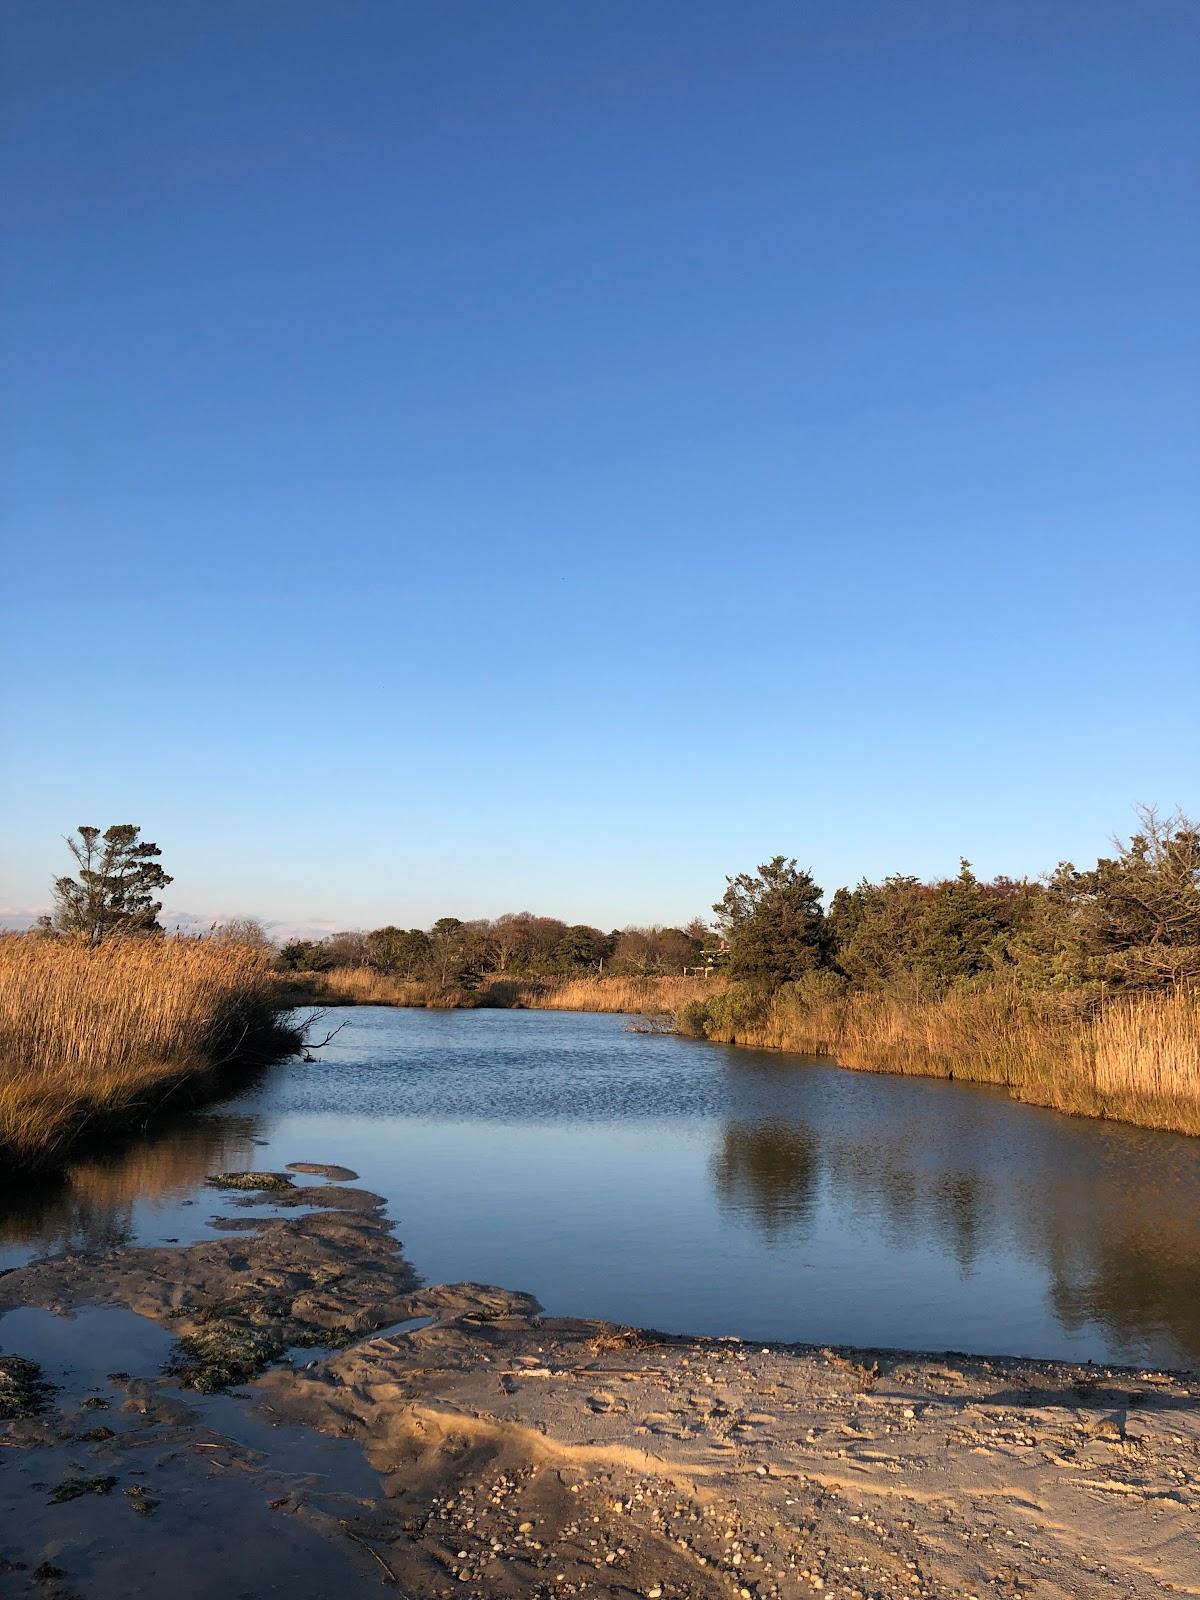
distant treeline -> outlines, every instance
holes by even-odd
[[[664,927],[628,928],[607,933],[585,924],[570,925],[557,918],[517,911],[494,919],[462,920],[449,916],[438,919],[429,930],[386,926],[367,932],[342,932],[319,941],[292,941],[281,948],[280,963],[286,970],[324,972],[347,967],[364,967],[392,978],[428,982],[444,989],[469,989],[491,978],[554,979],[601,973],[624,977],[668,976],[718,961],[721,954],[719,938],[707,924],[696,920],[686,928]]]
[[[279,961],[287,969],[312,971],[361,966],[395,978],[466,990],[497,977],[548,979],[600,974],[618,977],[664,977],[707,968],[766,989],[798,984],[816,999],[847,991],[881,991],[927,997],[997,981],[1029,988],[1099,988],[1129,991],[1157,990],[1200,979],[1200,829],[1181,813],[1166,818],[1147,808],[1133,837],[1088,869],[1065,861],[1045,879],[978,878],[964,859],[956,876],[927,882],[903,873],[838,889],[828,902],[811,874],[783,855],[728,880],[711,925],[698,919],[684,927],[646,927],[609,931],[521,911],[486,921],[442,917],[427,930],[391,927],[284,945]]]

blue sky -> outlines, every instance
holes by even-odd
[[[1041,872],[1063,856],[1092,860],[1141,800],[1200,809],[1197,483],[1197,10],[1188,3],[723,3],[184,0],[8,0],[4,96],[4,791],[2,904],[42,905],[76,823],[136,820],[163,846],[174,908],[360,926],[529,907],[604,924],[680,919],[706,909],[731,873],[781,850],[812,866],[825,887],[892,870]]]

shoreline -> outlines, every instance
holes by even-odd
[[[149,1369],[106,1376],[93,1394],[65,1388],[42,1414],[1,1422],[0,1558],[28,1594],[47,1592],[33,1576],[47,1561],[94,1600],[174,1586],[182,1596],[253,1582],[262,1563],[292,1592],[313,1593],[312,1574],[352,1595],[397,1586],[410,1595],[719,1597],[927,1597],[1193,1594],[1200,1495],[1200,1374],[1070,1363],[693,1338],[545,1315],[528,1295],[476,1285],[423,1285],[404,1256],[380,1201],[339,1171],[325,1182],[260,1189],[253,1174],[215,1237],[185,1248],[132,1248],[36,1263],[0,1276],[0,1309],[148,1318],[175,1353],[173,1376]],[[73,1481],[103,1485],[50,1504],[45,1487],[72,1462]],[[239,1536],[213,1557],[213,1496],[223,1532]],[[0,1350],[36,1359],[10,1342],[0,1314]],[[209,1396],[229,1383],[248,1399]]]
[[[0,1068],[0,1152],[13,1179],[56,1175],[72,1160],[179,1107],[219,1100],[236,1075],[304,1051],[303,1030],[283,1024],[286,1012],[310,1006],[381,1005],[396,1008],[558,1010],[648,1017],[645,1032],[672,1031],[699,1041],[813,1057],[844,1070],[959,1080],[996,1086],[1018,1101],[1066,1114],[1195,1136],[1200,1130],[1200,997],[1181,991],[1176,997],[1116,1002],[1089,1021],[1040,999],[1001,994],[961,995],[914,1009],[891,1003],[864,1009],[863,996],[803,1007],[788,990],[765,994],[727,987],[721,977],[596,978],[535,983],[500,977],[479,990],[433,991],[429,985],[382,980],[363,968],[284,977],[265,968],[260,952],[195,944],[133,947],[99,955],[67,945],[41,952],[11,940],[3,944],[11,963],[44,963],[59,1022],[34,1030],[45,1058],[34,1065],[11,1040],[8,1066]],[[148,1014],[173,985],[190,987],[172,1030],[155,1029]],[[70,1028],[59,1041],[55,1028],[85,1000],[78,1020],[85,1049]],[[113,1005],[126,1007],[111,1030],[94,1031],[96,1016],[112,1016]],[[17,1018],[28,1033],[33,1024],[22,1011]]]
[[[853,1033],[853,1007],[844,1003],[802,1008],[781,994],[757,998],[747,1015],[725,1019],[704,1015],[714,1001],[719,1011],[729,992],[720,979],[597,979],[536,986],[506,979],[472,991],[437,992],[427,985],[373,978],[359,989],[298,985],[294,1004],[450,1010],[557,1010],[670,1019],[670,1025],[652,1028],[699,1042],[817,1059],[846,1071],[958,1081],[997,1088],[1018,1102],[1069,1115],[1200,1138],[1200,1059],[1194,1060],[1200,1033],[1194,1008],[1188,1011],[1193,1035],[1184,1039],[1170,1032],[1139,1042],[1139,1049],[1153,1061],[1154,1092],[1101,1082],[1094,1062],[1083,1059],[1092,1043],[1057,1020],[1061,1036],[1022,1040],[1020,1024],[1013,1025],[1011,1041],[1001,1032],[982,1045],[965,1029],[951,1048],[923,1037],[927,1023],[918,1012],[913,1020],[893,1002],[880,1041],[864,1041]],[[1174,1069],[1186,1080],[1183,1094],[1170,1080]],[[1181,992],[1178,1001],[1181,1010],[1193,1001]],[[1154,1001],[1143,1001],[1146,1016],[1153,1015]],[[1057,1060],[1073,1062],[1064,1072]]]

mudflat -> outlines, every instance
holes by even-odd
[[[752,1345],[736,1340],[682,1338],[545,1315],[527,1294],[472,1284],[422,1286],[376,1196],[348,1186],[349,1172],[306,1162],[292,1169],[336,1180],[297,1187],[287,1174],[257,1174],[216,1237],[186,1248],[135,1248],[42,1261],[0,1277],[0,1590],[39,1597],[344,1596],[390,1589],[417,1596],[855,1597],[1200,1595],[1200,1377],[1044,1362]]]

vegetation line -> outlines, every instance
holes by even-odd
[[[673,1016],[686,1003],[724,986],[724,981],[714,976],[613,976],[488,978],[469,986],[458,984],[444,986],[429,978],[398,978],[366,967],[342,966],[323,971],[285,973],[282,978],[283,992],[294,1005],[381,1005],[435,1009],[535,1009]]]
[[[805,979],[776,987],[714,975],[630,978],[597,976],[525,984],[493,982],[468,990],[444,990],[421,980],[395,980],[363,968],[346,967],[323,973],[293,975],[293,999],[330,1004],[373,1004],[442,1009],[509,1007],[670,1017],[680,1035],[714,1042],[825,1057],[850,1070],[948,1078],[1002,1086],[1020,1100],[1057,1110],[1200,1135],[1200,993],[1190,987],[1098,997],[1089,991],[1029,989],[992,984],[930,996],[853,992]]]
[[[828,1056],[847,1069],[938,1077],[998,1085],[1023,1101],[1063,1111],[1200,1135],[1200,994],[1190,988],[1110,997],[1098,1003],[1070,991],[1028,991],[1009,986],[955,991],[932,998],[857,993],[822,999],[802,982],[771,991],[742,983],[687,1002],[676,1017],[680,1033],[713,1041]]]
[[[127,936],[106,939],[103,943],[9,935],[0,937],[0,1165],[6,1170],[60,1167],[84,1138],[117,1125],[139,1122],[166,1103],[211,1090],[223,1066],[281,1058],[299,1048],[302,1033],[287,1024],[270,953],[224,942]]]

